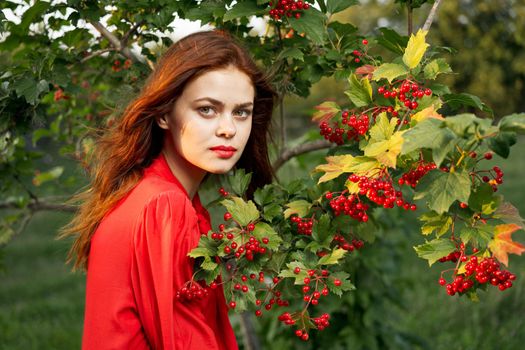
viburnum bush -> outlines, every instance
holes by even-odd
[[[300,186],[285,189],[274,183],[256,191],[253,202],[242,197],[251,176],[239,172],[229,179],[230,186],[219,190],[226,213],[217,231],[202,236],[198,247],[190,253],[199,266],[194,280],[202,279],[213,288],[222,283],[231,309],[239,310],[252,309],[257,317],[274,308],[280,308],[279,322],[294,329],[295,336],[307,341],[312,329],[323,330],[330,325],[330,315],[322,310],[323,300],[353,290],[352,276],[342,268],[344,260],[351,259],[352,252],[363,247],[362,237],[367,237],[375,227],[375,210],[419,211],[424,243],[414,246],[416,253],[430,264],[442,263],[440,283],[449,295],[466,295],[473,299],[477,298],[477,290],[493,286],[502,291],[511,287],[517,276],[502,267],[508,264],[508,254],[522,254],[525,246],[513,241],[510,235],[523,227],[517,210],[497,193],[505,175],[499,167],[491,165],[493,153],[506,156],[518,133],[525,133],[525,116],[516,114],[502,118],[497,125],[468,113],[444,117],[437,112],[443,105],[443,89],[433,87],[433,81],[439,74],[451,72],[448,64],[431,50],[425,40],[426,32],[420,31],[409,39],[402,56],[386,62],[363,66],[348,77],[348,105],[342,106],[328,100],[318,105],[312,119],[318,123],[321,136],[335,144],[325,162],[316,166],[314,173],[319,185],[306,191]],[[222,270],[222,279],[216,279]]]
[[[408,37],[390,28],[375,28],[367,37],[345,19],[345,11],[361,2],[354,0],[271,0],[70,1],[0,1],[0,209],[6,209],[0,217],[0,249],[22,230],[36,212],[44,210],[74,212],[77,208],[63,203],[86,184],[86,162],[99,132],[114,126],[122,111],[140,89],[163,50],[186,32],[187,22],[176,24],[178,18],[216,27],[236,36],[273,78],[272,82],[281,97],[274,116],[279,127],[275,129],[274,170],[296,156],[306,157],[315,170],[310,176],[287,184],[274,183],[256,191],[253,198],[244,196],[250,175],[238,172],[226,179],[217,202],[224,206],[223,218],[191,254],[196,263],[195,276],[177,291],[178,302],[200,302],[211,288],[223,287],[230,307],[236,311],[248,310],[256,316],[273,315],[264,320],[259,334],[274,334],[269,341],[288,349],[293,340],[274,331],[278,322],[302,340],[314,340],[306,347],[377,348],[393,339],[415,341],[404,332],[387,329],[382,302],[398,302],[402,299],[390,271],[380,270],[407,255],[385,232],[409,226],[408,218],[418,214],[422,237],[414,245],[417,254],[442,271],[435,284],[444,293],[475,298],[479,289],[507,290],[517,279],[507,268],[509,253],[522,254],[524,247],[510,238],[525,224],[514,207],[502,198],[499,189],[506,178],[493,156],[507,157],[519,134],[525,133],[525,114],[516,114],[501,118],[475,96],[442,84],[441,76],[452,72],[444,56],[451,49],[428,46],[425,30],[412,36],[412,10],[440,1],[424,0],[395,0],[408,14]],[[340,91],[347,99],[317,103],[310,133],[302,126],[292,133],[289,128],[302,117],[300,110],[288,108],[286,96],[309,98],[312,86],[324,78],[347,83],[346,91]],[[494,57],[512,57],[521,47],[502,35]],[[305,153],[329,147],[326,159]],[[385,15],[392,24],[400,23],[401,11]],[[440,25],[456,20],[460,12],[449,19],[442,15]],[[7,18],[10,12],[22,14],[19,22]],[[265,24],[263,29],[255,30],[253,18]],[[519,21],[505,23],[513,32]],[[364,5],[356,10],[367,14],[370,8]],[[492,84],[492,70],[484,81]],[[241,317],[239,322],[248,324],[251,318]],[[311,331],[327,329],[321,336]],[[252,330],[244,339],[255,338]]]

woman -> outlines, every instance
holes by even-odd
[[[91,187],[81,195],[83,203],[73,221],[63,230],[61,237],[78,234],[68,257],[69,261],[76,255],[75,267],[87,269],[86,298],[83,349],[236,349],[237,345],[229,320],[222,288],[210,289],[209,296],[201,300],[183,303],[175,299],[176,291],[193,276],[193,262],[186,254],[197,245],[200,235],[210,230],[209,215],[201,205],[197,191],[207,173],[223,174],[236,165],[254,173],[248,192],[271,181],[272,173],[267,152],[267,136],[275,95],[269,83],[247,54],[230,36],[218,31],[191,34],[170,47],[161,59],[139,95],[127,108],[115,126],[99,140],[93,155]]]

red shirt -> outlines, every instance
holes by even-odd
[[[184,188],[172,173],[162,153],[146,170],[138,185],[105,216],[92,238],[87,273],[85,316],[82,349],[87,350],[122,349],[187,349],[226,350],[238,348],[234,334],[227,315],[227,308],[222,288],[211,290],[208,297],[191,303],[180,303],[175,297],[176,291],[193,275],[193,260],[187,256],[188,252],[198,245],[200,234],[210,229],[209,213],[202,206],[197,194],[191,201]]]

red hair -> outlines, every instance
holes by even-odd
[[[276,94],[271,86],[268,78],[258,68],[246,50],[229,35],[222,31],[216,30],[191,34],[170,46],[161,58],[139,94],[128,106],[112,128],[106,131],[97,141],[93,152],[88,160],[91,182],[90,187],[73,199],[82,203],[72,221],[60,231],[59,238],[77,236],[67,258],[68,264],[76,255],[74,270],[78,268],[87,269],[91,238],[104,216],[128,193],[133,189],[142,177],[143,171],[162,150],[164,134],[156,122],[156,117],[170,113],[177,98],[181,95],[184,88],[191,80],[208,71],[233,66],[250,76],[255,89],[252,129],[248,143],[236,166],[252,173],[252,179],[248,191],[250,198],[256,188],[271,182],[273,173],[268,157],[267,138]]]

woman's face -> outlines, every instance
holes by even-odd
[[[171,114],[165,117],[165,123],[160,122],[159,126],[167,130],[166,137],[170,138],[168,144],[173,145],[175,160],[179,166],[190,168],[191,173],[208,172],[218,174],[228,172],[240,158],[249,138],[252,124],[252,115],[255,91],[250,77],[233,66],[210,71],[201,75],[187,84],[182,94],[175,103]]]

